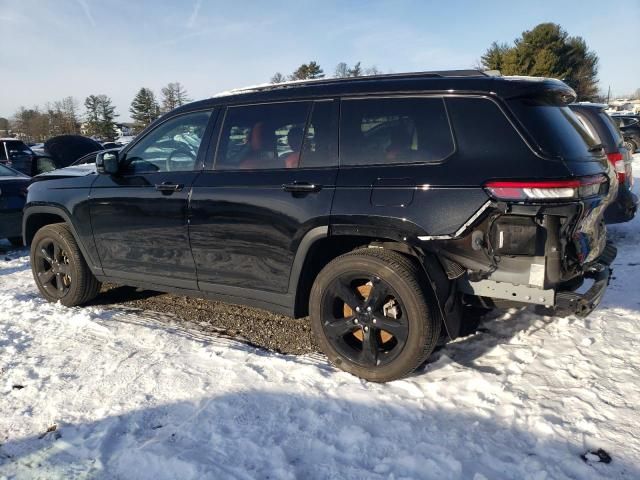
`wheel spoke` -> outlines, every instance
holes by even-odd
[[[363,331],[363,337],[361,358],[363,362],[368,365],[377,365],[378,355],[378,345],[377,334],[373,329],[369,328]]]
[[[60,293],[64,293],[63,274],[61,273],[56,273],[56,280],[57,288]]]
[[[353,310],[356,310],[356,307],[360,307],[362,304],[362,302],[357,296],[354,289],[349,285],[341,280],[338,280],[335,284],[335,290],[336,296],[340,299]]]
[[[45,248],[43,247],[40,251],[41,254],[44,259],[50,264],[54,263],[53,262],[53,260]]]
[[[393,335],[400,342],[405,342],[408,335],[408,328],[406,324],[402,323],[397,320],[390,318],[380,314],[375,314],[374,316],[376,323],[375,327],[378,329],[383,330]]]
[[[61,250],[60,246],[56,243],[54,243],[54,253],[53,258],[56,260],[60,260],[61,254]]]
[[[366,307],[371,307],[371,309],[375,311],[379,309],[382,305],[385,300],[389,295],[389,291],[385,283],[380,280],[380,279],[376,277],[371,280],[372,286],[366,302]]]
[[[342,337],[346,334],[352,332],[355,328],[353,321],[354,317],[348,317],[348,318],[332,320],[324,323],[324,328],[328,336],[332,338],[338,338]]]
[[[38,277],[41,283],[43,284],[47,284],[51,282],[55,275],[53,271],[54,270],[46,270],[48,271],[40,272],[38,273]]]

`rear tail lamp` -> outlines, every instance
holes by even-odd
[[[613,166],[617,174],[618,181],[622,184],[625,183],[626,177],[626,168],[623,154],[619,152],[614,152],[616,153],[611,153],[607,154],[607,158]]]
[[[599,193],[603,183],[607,183],[607,177],[603,175],[597,175],[566,180],[532,181],[491,181],[486,183],[485,187],[493,198],[504,200],[524,201],[531,200],[535,201],[546,200],[566,200],[575,199],[592,196]]]

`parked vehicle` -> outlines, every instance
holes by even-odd
[[[11,166],[15,163],[18,166],[28,159],[30,161],[35,155],[31,148],[22,141],[15,138],[0,138],[0,164]]]
[[[18,246],[22,245],[22,212],[27,196],[27,189],[30,179],[25,175],[5,165],[0,164],[0,238],[7,238],[12,245]]]
[[[627,148],[620,132],[611,117],[605,111],[608,105],[585,103],[570,105],[571,110],[578,116],[585,128],[598,144],[602,145],[604,151],[616,172],[619,185],[617,199],[606,209],[604,218],[607,223],[616,223],[627,222],[634,218],[638,204],[638,198],[632,191],[633,184],[632,161],[632,156]]]
[[[78,135],[60,135],[46,141],[40,153],[34,152],[21,141],[14,139],[0,139],[0,161],[29,176],[33,176],[68,166],[87,153],[104,149],[101,144],[89,138]]]
[[[558,80],[488,76],[478,71],[455,71],[325,80],[276,85],[237,92],[183,106],[157,120],[122,151],[99,152],[95,165],[79,166],[65,178],[63,170],[55,172],[56,178],[31,184],[23,224],[24,241],[31,246],[31,262],[36,285],[47,300],[70,306],[82,305],[96,296],[103,281],[257,306],[296,317],[309,315],[319,345],[336,366],[368,380],[386,381],[404,377],[430,356],[442,331],[454,339],[471,319],[464,314],[466,308],[534,305],[548,312],[586,316],[599,304],[607,287],[616,250],[607,244],[603,213],[618,192],[614,169],[567,105],[576,99],[574,91]],[[576,292],[586,278],[594,282],[584,293]]]
[[[612,117],[620,129],[624,138],[625,146],[632,154],[635,153],[640,145],[640,118],[636,115],[616,115]]]

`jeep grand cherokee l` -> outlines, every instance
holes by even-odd
[[[489,76],[475,71],[451,71],[294,83],[238,91],[178,108],[155,122],[120,152],[111,151],[98,154],[94,171],[90,165],[65,178],[63,169],[53,178],[30,186],[23,224],[24,241],[31,246],[32,268],[36,284],[44,298],[70,306],[84,304],[96,296],[103,281],[251,305],[297,317],[309,315],[319,344],[334,365],[373,382],[397,379],[411,372],[431,354],[442,332],[454,339],[469,320],[464,309],[500,305],[533,305],[558,314],[588,315],[599,303],[607,286],[615,248],[607,245],[602,214],[618,189],[615,172],[602,151],[567,106],[576,96],[566,84],[555,80]],[[592,282],[584,294],[576,292],[586,278]]]

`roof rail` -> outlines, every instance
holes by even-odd
[[[245,87],[234,89],[214,95],[217,97],[237,94],[270,90],[299,86],[309,84],[329,84],[349,81],[350,82],[391,79],[406,79],[422,77],[444,78],[449,77],[488,77],[488,74],[480,70],[466,69],[468,70],[453,70],[431,71],[397,73],[341,78],[326,78],[295,80],[280,83],[266,84]]]

